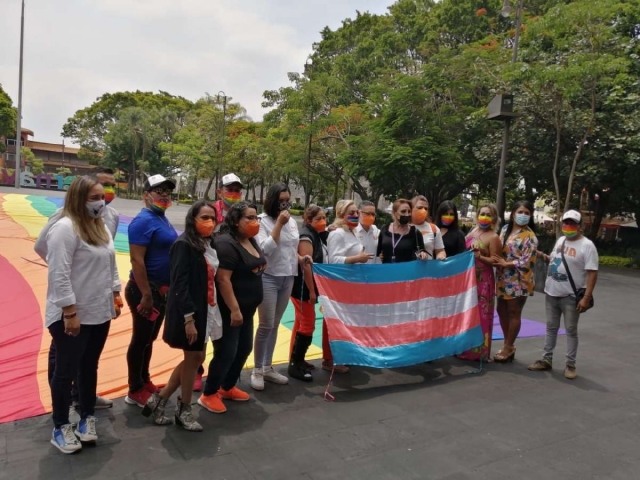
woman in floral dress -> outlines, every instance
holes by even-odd
[[[496,232],[498,225],[499,217],[495,204],[482,205],[478,212],[476,227],[466,236],[466,248],[474,252],[475,260],[478,298],[478,308],[480,316],[480,321],[484,340],[482,344],[459,355],[458,358],[475,361],[489,361],[490,357],[495,303],[495,279],[493,266],[494,262],[493,255],[500,254],[502,247],[500,239]]]
[[[520,331],[522,311],[528,297],[533,296],[535,284],[534,271],[538,241],[534,232],[533,205],[527,201],[517,201],[512,209],[509,221],[501,231],[501,238],[503,246],[502,255],[493,255],[494,264],[497,268],[497,281],[498,313],[504,336],[504,346],[494,357],[494,361],[503,363],[513,361],[515,357],[515,341]]]

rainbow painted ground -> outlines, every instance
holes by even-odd
[[[50,335],[43,326],[47,284],[47,266],[33,250],[34,242],[50,215],[62,206],[63,198],[58,198],[17,194],[0,194],[0,313],[0,390],[2,394],[0,405],[0,424],[51,412],[50,390],[47,379],[48,355]],[[126,351],[131,337],[131,316],[126,305],[122,315],[112,323],[110,334],[100,361],[98,394],[113,398],[124,396],[127,390]],[[153,381],[158,384],[165,383],[173,367],[181,360],[182,354],[158,340],[155,345],[151,368]],[[122,215],[115,242],[118,268],[124,286],[130,269],[127,228],[132,218]],[[273,363],[287,363],[294,314],[293,307],[290,303],[280,329]],[[316,335],[306,358],[312,359],[321,357],[321,318],[318,314]],[[209,360],[213,351],[210,344],[207,351]],[[246,367],[253,367],[253,360],[251,356]]]

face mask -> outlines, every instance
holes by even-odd
[[[260,223],[256,220],[255,220],[246,224],[243,229],[243,233],[249,238],[253,238],[254,237],[258,234],[260,227]]]
[[[172,205],[172,203],[171,199],[165,198],[160,198],[162,199],[154,200],[150,205],[150,209],[156,213],[164,215],[165,211]]]
[[[492,217],[490,216],[484,215],[480,215],[477,222],[479,227],[485,229],[491,227],[492,223]]]
[[[426,221],[428,214],[428,210],[424,209],[418,209],[420,210],[415,210],[412,215],[412,223],[416,225],[420,225],[424,223]]]
[[[410,223],[412,217],[410,216],[412,215],[400,215],[398,220],[401,225],[406,225]]]
[[[453,215],[442,215],[440,219],[441,219],[441,223],[445,226],[449,226],[450,225],[454,222],[455,218],[455,216]]]
[[[326,229],[326,220],[321,220],[311,225],[318,233],[321,233],[325,231]]]
[[[203,237],[210,237],[215,229],[215,224],[213,220],[209,219],[207,220],[196,220],[196,229],[199,235]]]
[[[227,206],[231,206],[241,201],[242,199],[242,193],[240,192],[225,192],[222,196],[222,200]]]
[[[280,211],[288,211],[291,207],[291,203],[287,201],[285,202],[281,202],[279,203],[279,207]]]
[[[106,205],[110,204],[115,198],[116,195],[114,187],[104,187],[105,197],[105,201]]]
[[[562,224],[562,231],[564,235],[568,238],[572,238],[576,237],[579,233],[579,230],[577,225]]]
[[[104,200],[99,200],[95,201],[86,202],[86,207],[89,214],[92,218],[98,218],[103,217],[106,212],[106,204]]]
[[[522,214],[517,214],[515,217],[515,222],[520,226],[527,226],[530,220],[530,215]]]
[[[359,225],[359,216],[347,216],[346,218],[346,222],[349,227],[354,228]]]
[[[367,216],[363,216],[360,218],[360,222],[363,226],[368,227],[369,227],[373,225],[375,221],[375,217],[373,216],[365,215]]]

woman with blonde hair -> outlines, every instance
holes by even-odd
[[[459,355],[459,358],[476,361],[489,361],[490,357],[494,315],[495,297],[494,255],[499,255],[502,250],[502,244],[496,232],[499,226],[499,218],[497,208],[492,204],[485,204],[478,211],[476,226],[470,231],[465,240],[466,247],[474,252],[475,259],[478,301],[478,308],[480,316],[480,321],[484,339],[483,344]]]
[[[45,323],[54,341],[56,350],[55,367],[50,385],[52,401],[54,426],[51,443],[62,452],[68,454],[82,449],[81,442],[94,442],[98,439],[94,414],[96,397],[98,362],[108,336],[111,320],[117,317],[116,304],[121,304],[120,293],[121,286],[116,265],[114,244],[103,220],[106,208],[104,187],[94,179],[84,176],[76,179],[69,188],[61,218],[51,227],[47,236],[48,289]],[[80,421],[74,430],[69,420],[72,382],[76,377],[80,403]]]
[[[354,232],[359,223],[359,211],[355,204],[352,200],[339,200],[336,205],[336,217],[333,223],[335,228],[329,235],[327,240],[328,258],[328,263],[343,264],[348,264],[367,263],[374,255],[366,253],[364,248],[358,239]],[[338,373],[345,373],[349,371],[349,367],[345,366],[334,366],[333,361],[330,354],[330,349],[322,355],[324,356],[322,368],[329,371],[333,370]],[[323,339],[323,344],[328,344],[328,339]],[[327,330],[323,328],[323,334]]]

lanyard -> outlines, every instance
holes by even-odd
[[[391,235],[392,233],[392,263],[395,263],[395,250],[398,245],[402,239],[404,235],[405,234],[401,234],[397,242],[395,240],[395,234],[392,230]]]

